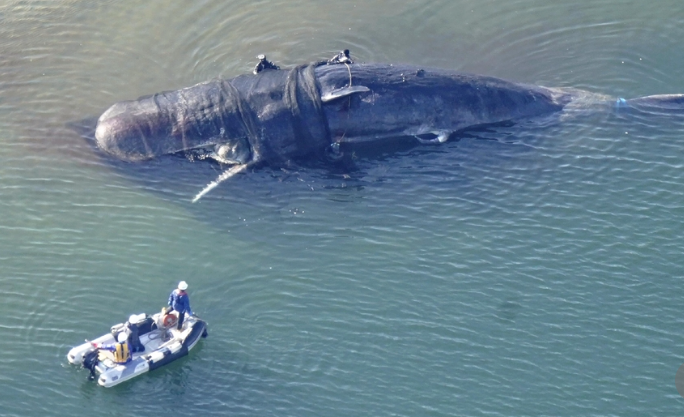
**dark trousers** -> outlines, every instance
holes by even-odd
[[[181,330],[185,315],[185,313],[183,312],[179,312],[178,315],[177,329],[180,330]]]
[[[129,346],[131,353],[137,352],[141,352],[145,351],[145,347],[140,341],[139,337],[136,336],[135,338],[129,337],[128,342],[129,342]]]

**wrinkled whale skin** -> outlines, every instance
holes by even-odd
[[[258,75],[243,75],[230,80],[216,79],[179,90],[163,92],[133,100],[116,103],[99,117],[95,133],[96,142],[99,148],[120,159],[128,161],[140,161],[171,153],[228,142],[232,140],[247,140],[251,135],[255,139],[250,144],[256,154],[273,160],[277,155],[289,156],[308,153],[315,148],[324,146],[325,134],[318,131],[319,143],[300,143],[294,135],[293,118],[283,91],[288,75],[288,71],[264,71]],[[246,97],[244,101],[235,97]]]
[[[446,141],[455,132],[487,125],[535,120],[544,124],[609,108],[627,114],[633,111],[649,114],[684,113],[684,94],[657,95],[625,100],[570,88],[553,88],[515,83],[492,77],[404,65],[372,64],[326,64],[316,63],[287,70],[268,70],[231,79],[216,79],[179,90],[163,92],[133,100],[115,103],[98,118],[95,134],[97,147],[117,159],[132,162],[143,161],[169,154],[199,152],[199,159],[209,157],[230,167],[194,197],[193,203],[229,178],[259,164],[280,165],[296,158],[338,159],[342,143],[372,143],[413,136],[420,143],[438,144]]]
[[[242,75],[232,79],[216,79],[179,90],[160,93],[114,104],[99,117],[95,135],[98,147],[113,156],[126,161],[141,161],[167,154],[215,145],[236,143],[248,148],[246,160],[238,162],[264,161],[271,162],[311,154],[319,154],[332,144],[343,142],[370,141],[398,136],[434,134],[442,141],[453,132],[477,126],[551,114],[560,111],[573,98],[573,94],[555,89],[514,83],[491,77],[403,65],[368,64],[302,66],[295,70],[267,70],[255,75]],[[309,82],[287,83],[298,78],[305,79],[308,74]]]
[[[353,84],[367,87],[370,92],[353,95],[350,103],[340,100],[323,106],[333,138],[348,138],[349,141],[442,132],[453,132],[476,126],[533,117],[559,112],[572,96],[546,88],[513,83],[496,78],[470,74],[455,73],[443,70],[391,65],[363,64],[352,66]],[[330,89],[337,89],[350,82],[345,67],[325,66],[317,69],[316,74],[324,95]]]

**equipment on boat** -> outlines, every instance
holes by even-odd
[[[140,341],[144,347],[144,351],[132,353],[132,360],[124,364],[115,363],[111,352],[93,347],[93,343],[99,344],[114,344],[121,334],[126,334],[126,323],[120,323],[112,326],[110,332],[91,341],[87,340],[82,344],[71,349],[67,355],[68,360],[71,364],[80,365],[90,370],[89,380],[95,379],[99,373],[98,384],[105,387],[110,387],[121,383],[148,371],[156,369],[186,355],[200,340],[208,335],[206,322],[195,316],[186,317],[180,330],[175,329],[177,321],[177,312],[167,313],[165,307],[161,312],[150,316],[145,314],[133,315],[129,318],[129,323],[137,325]]]

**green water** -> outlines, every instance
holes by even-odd
[[[131,167],[107,165],[67,123],[98,115],[114,102],[250,71],[259,52],[285,67],[330,56],[346,47],[358,61],[407,63],[486,74],[526,83],[580,88],[617,97],[684,92],[684,2],[621,1],[459,0],[407,2],[293,1],[258,2],[4,1],[0,10],[0,278],[5,295],[0,307],[0,416],[131,415],[360,416],[679,415],[684,403],[674,387],[675,372],[684,361],[681,267],[684,204],[682,116],[624,117],[606,112],[545,127],[523,126],[474,134],[437,147],[360,155],[352,178],[317,167],[258,171],[224,184],[194,206],[188,200],[219,173],[216,167],[171,159]],[[66,363],[66,351],[133,313],[157,311],[180,279],[188,281],[193,310],[209,322],[209,335],[187,358],[110,390],[86,381],[86,372]]]

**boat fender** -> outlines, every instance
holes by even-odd
[[[174,314],[168,313],[163,317],[162,325],[163,323],[163,327],[167,328],[171,327],[177,323],[177,318]]]
[[[182,345],[181,343],[175,343],[167,347],[170,353],[175,353],[179,351],[181,349]]]
[[[163,359],[164,355],[163,351],[156,351],[147,356],[147,359],[148,363],[152,363],[157,362],[162,359]]]
[[[149,355],[146,357],[149,364],[150,363],[154,363],[159,361],[165,357],[171,354],[172,354],[171,350],[167,347],[164,348],[153,352]]]
[[[161,351],[162,353],[162,357],[166,357],[172,354],[172,351],[168,348],[170,347],[166,347]]]

